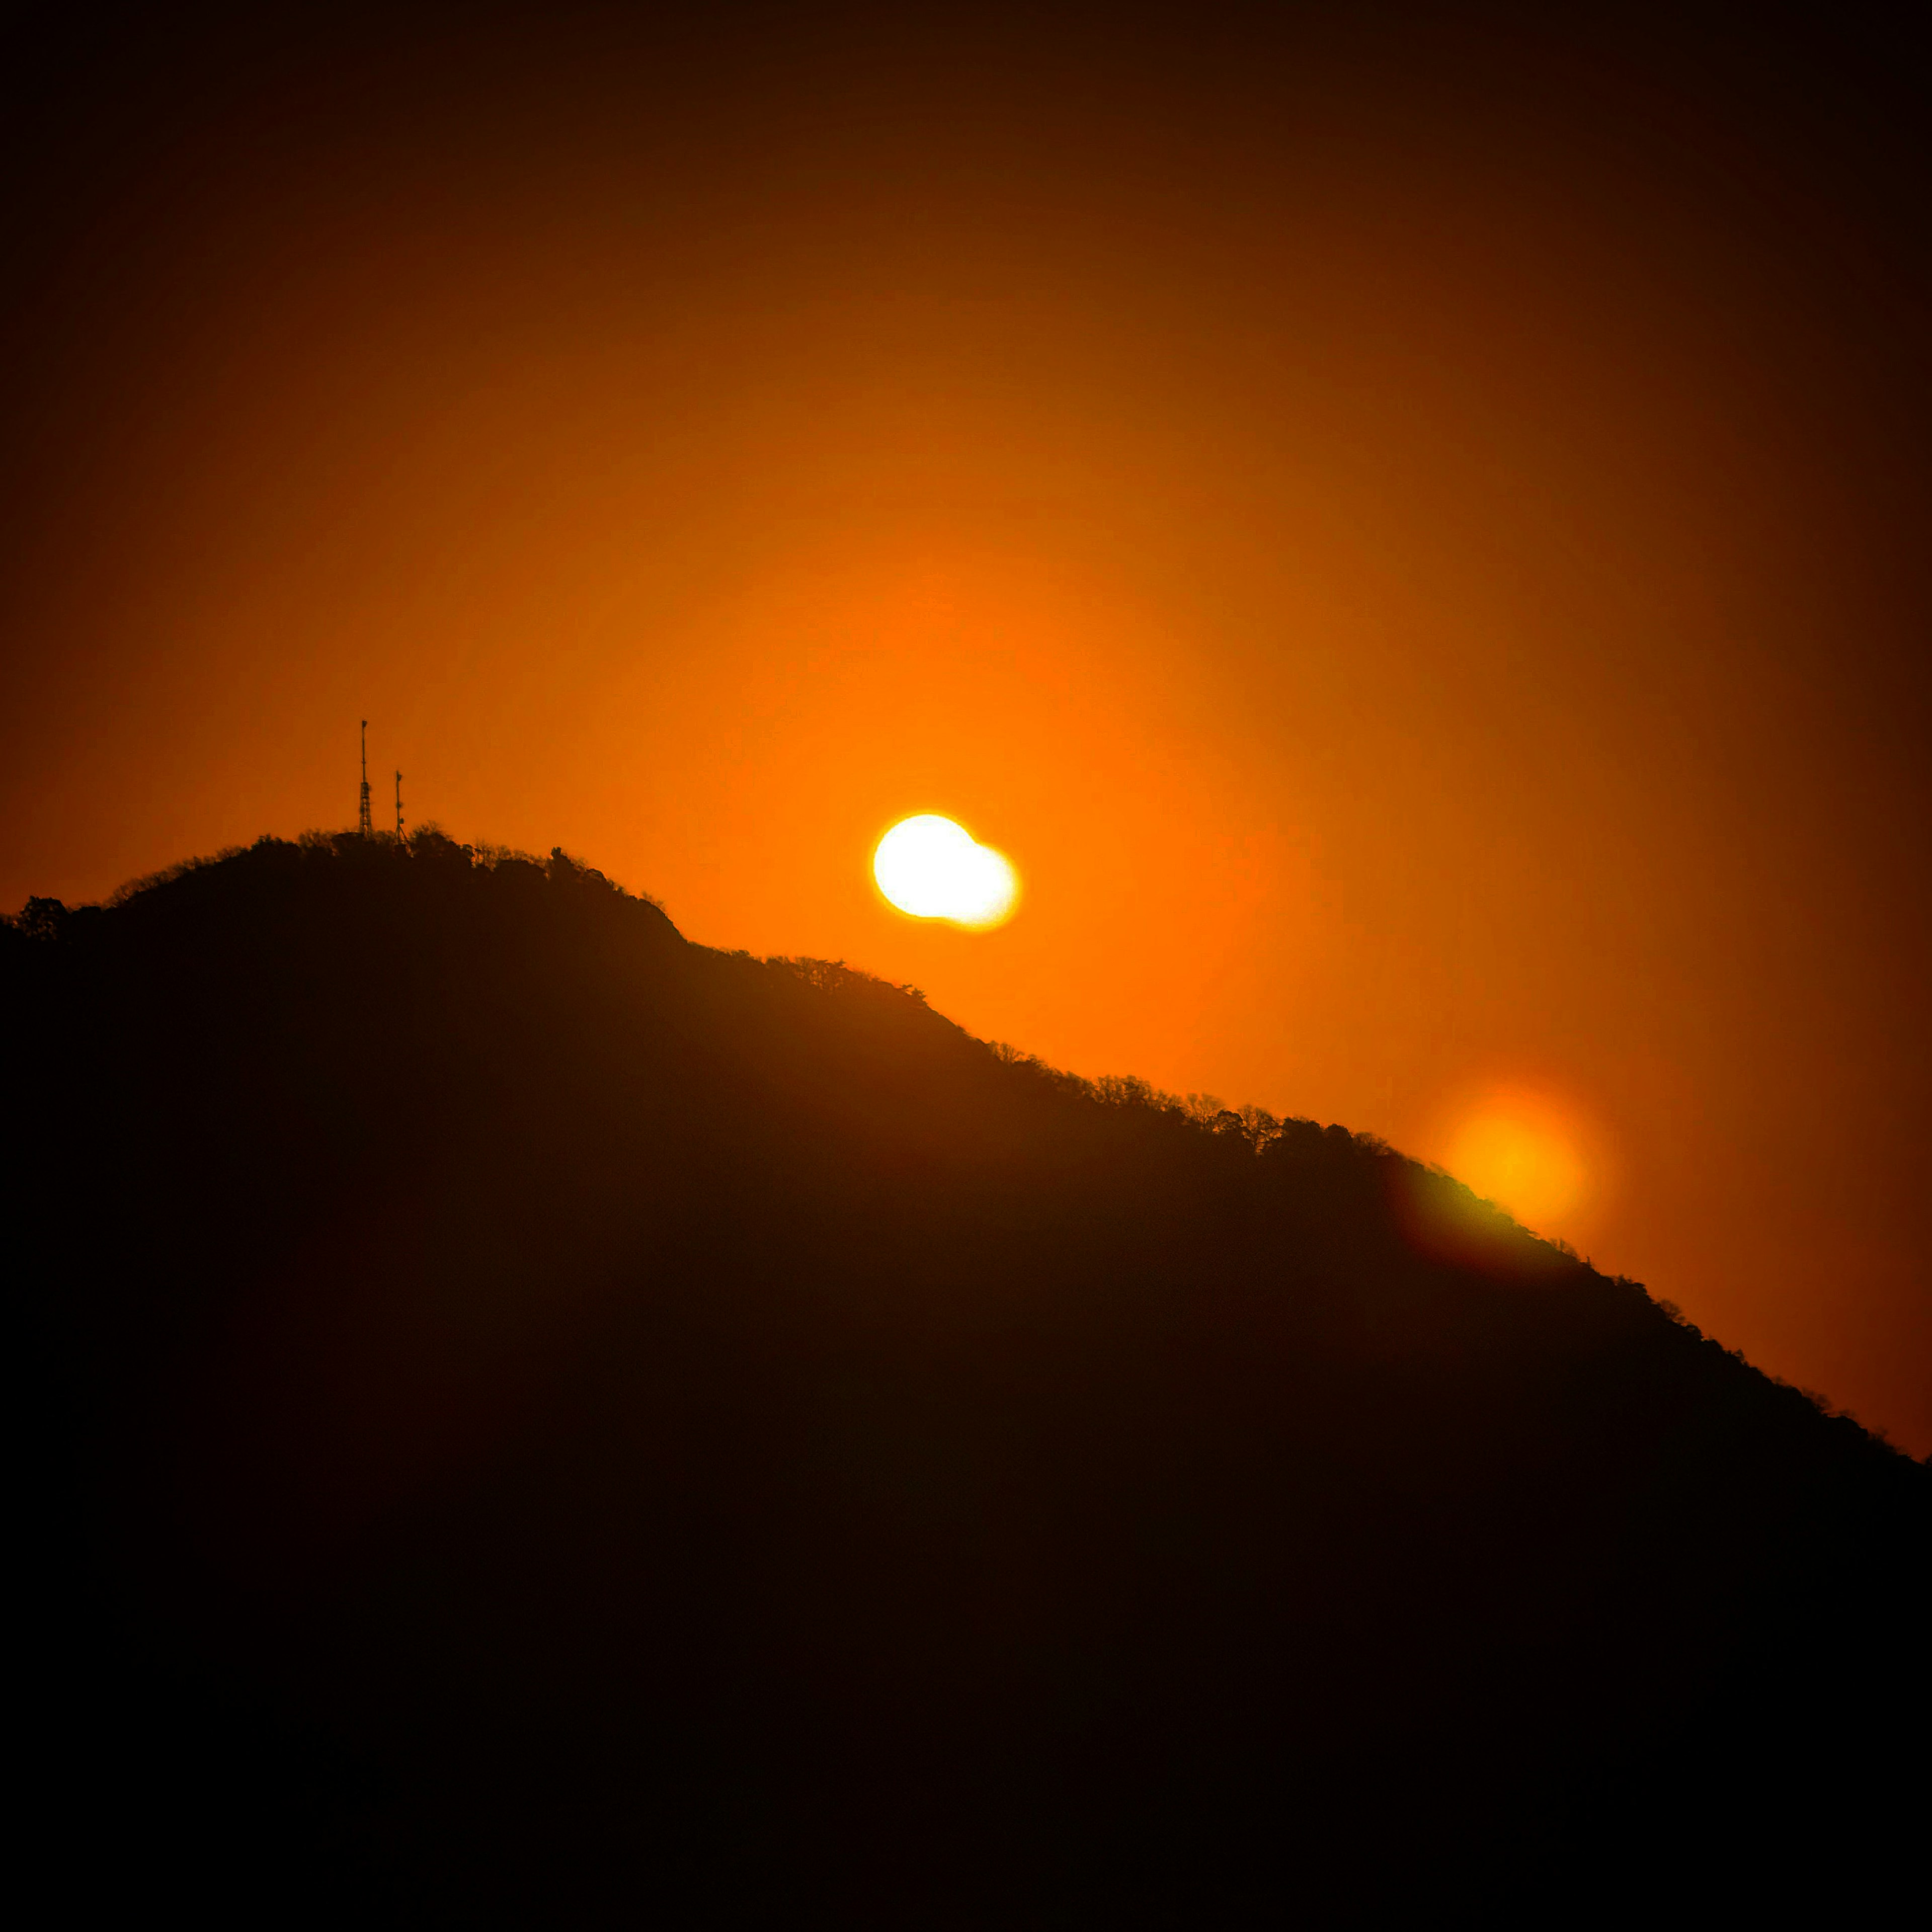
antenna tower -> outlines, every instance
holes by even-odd
[[[404,820],[400,789],[402,775],[398,769],[394,773],[395,791],[395,831],[399,842],[402,840],[404,835]]]
[[[371,791],[368,775],[366,743],[367,719],[362,721],[362,778],[360,790],[358,832],[365,838],[372,836]]]

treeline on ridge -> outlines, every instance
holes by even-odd
[[[0,934],[28,1138],[11,1220],[31,1375],[46,1842],[110,1842],[154,1896],[228,1886],[320,1910],[599,1919],[618,1910],[718,1924],[811,1910],[857,1923],[1220,1922],[1245,1913],[1528,1893],[1585,1870],[1602,1890],[1658,1882],[1694,1817],[1728,1858],[1880,1861],[1906,1829],[1886,1741],[1922,1716],[1927,1470],[1429,1169],[1345,1130],[1055,1071],[837,962],[757,959],[688,944],[661,910],[574,860],[463,845],[428,829],[409,838],[267,839],[74,909],[35,899]]]

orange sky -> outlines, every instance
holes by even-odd
[[[836,956],[922,987],[941,1011],[1059,1064],[1344,1122],[1436,1160],[1486,1108],[1558,1124],[1593,1184],[1548,1226],[1751,1356],[1932,1450],[1932,1274],[1918,1229],[1928,1148],[1924,381],[1890,206],[1863,195],[1881,140],[1796,87],[1799,57],[1740,80],[1723,44],[1594,49],[1384,27],[1351,34],[1319,10],[1269,40],[1118,20],[1098,50],[1087,31],[747,11],[682,38],[593,10],[458,34],[328,27],[65,49],[16,142],[5,530],[4,899],[86,898],[191,852],[353,819],[358,718],[379,776],[402,766],[408,813],[462,836],[580,854],[713,945]],[[914,811],[951,814],[1021,867],[1021,914],[986,934],[907,922],[880,903],[866,869],[878,833]]]

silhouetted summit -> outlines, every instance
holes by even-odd
[[[75,1896],[253,1901],[263,1922],[369,1910],[436,1921],[1223,1924],[1305,1912],[1320,1923],[1393,1900],[1539,1900],[1557,1918],[1696,1861],[1714,1885],[1817,1869],[1844,1894],[1906,1828],[1889,1748],[1922,1732],[1928,1472],[1413,1162],[1338,1127],[1184,1106],[1130,1080],[1088,1084],[967,1036],[911,992],[827,962],[755,959],[687,944],[661,911],[572,861],[477,851],[429,833],[262,843],[76,910],[37,900],[0,935],[26,1142],[9,1239],[32,1363],[28,1491],[42,1832]]]

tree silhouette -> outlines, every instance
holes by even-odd
[[[1712,1342],[1631,1282],[1606,1277],[1373,1139],[1121,1078],[1088,1082],[964,1034],[922,1000],[837,962],[713,952],[577,860],[460,845],[430,828],[395,837],[264,840],[75,910],[38,898],[2,932],[22,1138],[12,1229],[24,1350],[41,1834],[80,1895],[270,1899],[275,1914],[766,1923],[806,1910],[851,1924],[1224,1923],[1264,1914],[1609,1898],[1702,1872],[1726,1892],[1810,1859],[1844,1897],[1908,1836],[1890,1743],[1922,1723],[1928,1472]]]

